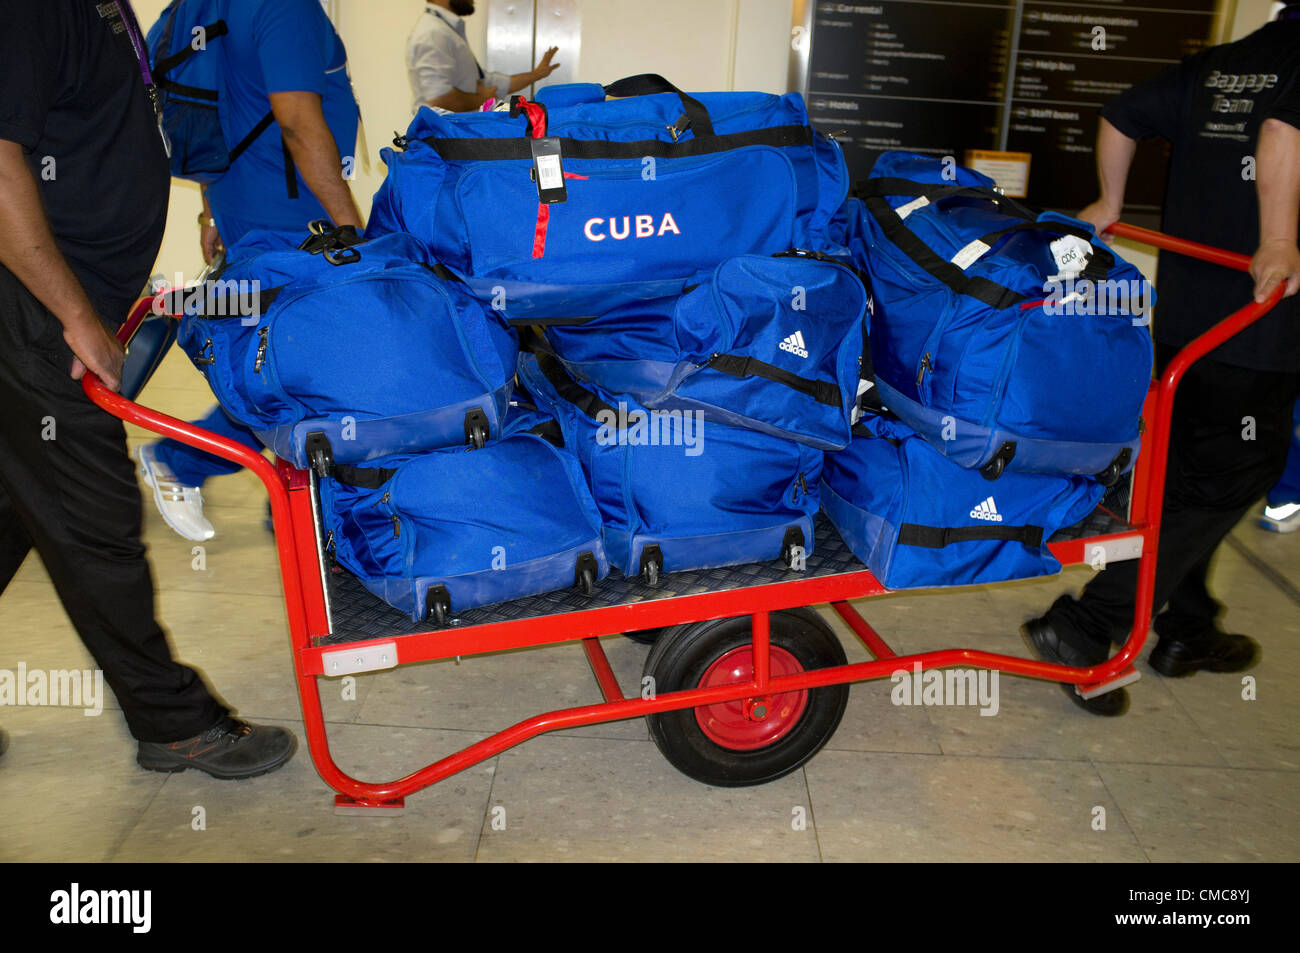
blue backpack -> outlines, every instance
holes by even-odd
[[[797,568],[813,548],[813,518],[819,507],[817,489],[824,454],[807,446],[750,430],[703,422],[689,411],[649,411],[629,397],[611,395],[597,386],[575,382],[550,354],[521,354],[519,378],[541,410],[557,418],[567,448],[578,456],[604,522],[604,543],[610,562],[627,576],[639,575],[655,586],[660,573],[782,559]]]
[[[801,97],[746,92],[684,94],[658,76],[641,76],[611,84],[603,92],[625,98],[591,103],[585,94],[550,109],[525,101],[512,111],[445,115],[422,108],[394,149],[382,151],[389,173],[374,198],[368,234],[405,230],[425,241],[437,258],[516,323],[539,318],[596,315],[625,302],[674,294],[683,280],[736,254],[772,254],[796,247],[825,250],[827,225],[847,194],[847,171],[838,145],[812,128]]]
[[[1151,376],[1152,348],[1143,311],[1153,299],[1141,274],[1098,240],[1088,224],[1055,213],[1036,213],[999,194],[987,176],[928,157],[894,152],[882,155],[847,211],[847,240],[856,260],[871,276],[875,307],[872,325],[873,358],[881,402],[952,460],[995,479],[1004,469],[1093,475],[1111,484],[1134,462],[1139,445],[1139,419]]]
[[[449,449],[408,457],[391,457],[363,467],[336,466],[319,485],[328,550],[342,567],[355,574],[372,593],[413,618],[443,624],[454,612],[577,585],[589,596],[596,581],[608,575],[609,565],[602,545],[600,518],[576,459],[547,441],[548,423],[539,413],[525,414],[510,420],[505,437],[479,450]]]
[[[866,414],[847,450],[827,455],[821,491],[823,509],[852,551],[885,586],[891,589],[962,586],[1054,574],[1061,568],[1046,543],[1059,529],[1074,525],[1093,511],[1105,491],[1097,481],[1087,477],[1007,472],[992,486],[975,471],[957,466],[900,422]]]
[[[866,287],[853,269],[832,261],[789,252],[783,256],[746,255],[728,259],[674,297],[623,306],[582,324],[548,326],[547,338],[570,372],[611,392],[629,394],[651,410],[703,410],[709,419],[760,431],[828,450],[847,446],[861,381],[871,382]]]
[[[233,148],[227,146],[220,120],[223,61],[219,44],[210,46],[228,33],[225,17],[230,0],[172,0],[149,30],[145,42],[163,113],[163,126],[171,147],[170,169],[173,176],[207,184],[216,181],[274,121],[273,112],[269,111]]]
[[[512,386],[517,349],[514,333],[491,311],[421,261],[427,253],[415,238],[398,234],[364,243],[351,228],[319,229],[296,250],[276,233],[254,232],[228,251],[228,262],[216,280],[187,291],[173,307],[184,314],[177,339],[207,379],[223,408],[281,457],[297,466],[357,463],[378,457],[470,443],[476,447],[499,435]]]

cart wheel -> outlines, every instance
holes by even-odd
[[[659,628],[653,628],[654,629],[637,630],[621,633],[626,637],[638,643],[650,645],[654,644],[664,630]]]
[[[706,784],[728,787],[762,784],[784,776],[806,763],[832,736],[842,717],[848,699],[848,685],[833,686],[723,703],[647,716],[650,734],[666,758],[683,773]],[[644,672],[652,677],[656,694],[744,682],[753,678],[751,618],[744,616],[672,627],[661,633],[647,659]],[[848,663],[841,644],[827,624],[811,609],[797,608],[770,613],[770,668],[773,678]]]

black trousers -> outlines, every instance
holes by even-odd
[[[227,712],[194,670],[174,661],[166,636],[155,619],[153,582],[141,538],[142,502],[122,423],[93,404],[69,374],[73,355],[63,340],[61,323],[6,269],[0,265],[0,594],[4,591],[31,548],[37,549],[70,619],[121,704],[131,733],[140,741],[169,742],[191,737],[216,724]]]
[[[1152,627],[1159,636],[1195,644],[1214,639],[1222,606],[1207,590],[1207,577],[1214,554],[1224,537],[1279,479],[1285,467],[1291,432],[1292,409],[1300,392],[1300,369],[1292,373],[1262,372],[1216,362],[1212,354],[1191,367],[1177,390],[1171,426],[1169,459],[1160,538],[1153,611],[1158,612]],[[1077,598],[1061,596],[1046,615],[1061,638],[1101,660],[1108,656],[1111,643],[1123,643],[1132,628],[1137,578],[1136,560],[1115,563],[1099,573]],[[1157,362],[1162,371],[1178,352],[1174,348],[1157,344]]]

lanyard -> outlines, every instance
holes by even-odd
[[[127,33],[139,64],[144,85],[157,120],[159,133],[169,159],[172,154],[172,147],[163,124],[163,112],[148,60],[145,44],[129,0],[114,0],[113,6],[117,11]]]
[[[454,26],[439,13],[436,8],[430,7],[426,7],[426,12],[432,15],[453,32],[470,51],[480,80],[485,78],[484,70],[477,60],[468,44],[467,38],[462,34],[463,24],[463,20],[461,30]]]
[[[150,68],[144,43],[132,8],[128,0],[114,0],[114,5],[123,23],[137,57],[145,87],[149,91],[152,99],[155,95],[153,91],[155,86]]]

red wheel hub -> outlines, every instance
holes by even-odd
[[[723,747],[735,750],[754,750],[772,744],[789,732],[798,721],[807,706],[808,691],[801,690],[775,695],[768,694],[756,699],[744,699],[697,707],[693,710],[700,728],[710,740]],[[699,684],[700,689],[753,682],[754,674],[752,645],[744,645],[725,653],[704,672]],[[802,673],[804,669],[792,654],[778,646],[770,646],[770,676],[774,678]]]

